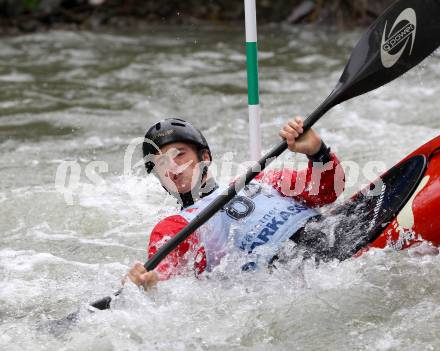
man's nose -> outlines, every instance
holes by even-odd
[[[183,172],[181,165],[180,165],[174,161],[172,161],[169,166],[168,171],[168,172],[170,175],[170,177],[174,175],[174,176],[179,174]]]
[[[182,173],[186,169],[188,165],[185,164],[181,165],[175,162],[172,162],[169,167],[167,171],[167,176],[172,180],[176,179],[176,177]]]
[[[169,170],[168,170],[166,174],[166,176],[172,180],[173,180],[177,177],[179,173],[175,171]]]

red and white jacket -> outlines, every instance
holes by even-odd
[[[315,216],[319,213],[315,208],[334,202],[344,188],[344,172],[336,156],[332,153],[330,162],[323,165],[314,165],[310,160],[307,169],[298,171],[287,169],[262,172],[226,206],[168,255],[155,270],[162,281],[191,268],[197,274],[208,271],[218,265],[222,258],[232,251],[242,252],[246,255],[250,255],[252,264],[258,261],[267,262],[274,256],[284,243],[311,217]],[[184,209],[178,214],[165,218],[156,225],[151,233],[148,249],[148,258],[152,257],[163,244],[186,226],[191,219],[220,193],[220,189],[199,200],[193,205]]]

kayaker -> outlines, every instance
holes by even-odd
[[[318,230],[306,230],[305,224],[319,217],[318,207],[334,202],[344,189],[344,174],[337,158],[312,128],[303,134],[303,120],[299,117],[288,121],[278,134],[286,140],[290,151],[305,154],[309,160],[307,168],[299,171],[288,169],[263,171],[226,206],[168,255],[154,271],[147,272],[140,262],[135,263],[127,275],[135,284],[146,289],[161,281],[191,269],[197,274],[212,270],[228,252],[241,252],[247,260],[241,270],[249,270],[261,265],[271,264],[285,244],[290,239],[298,245],[307,248],[307,253],[331,259],[331,248],[325,235]],[[178,214],[163,219],[152,230],[148,246],[148,258],[155,254],[166,241],[183,229],[192,218],[220,194],[220,189],[209,171],[212,155],[206,139],[198,129],[182,119],[170,118],[158,122],[147,131],[143,145],[143,152],[146,169],[157,177],[166,191],[175,197],[182,207]]]

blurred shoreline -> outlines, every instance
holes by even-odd
[[[244,25],[244,16],[243,1],[231,0],[212,0],[208,1],[196,0],[177,1],[173,0],[54,0],[0,0],[0,35],[6,35],[39,32],[55,29],[101,31],[113,31],[138,30],[153,24],[174,25],[210,25],[214,26],[223,25]],[[344,29],[369,25],[393,0],[256,0],[258,24],[279,23],[294,24],[311,24],[319,26],[332,26]]]

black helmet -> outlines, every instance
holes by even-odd
[[[158,122],[150,128],[145,135],[142,150],[143,148],[143,155],[147,172],[150,173],[154,167],[154,164],[149,156],[155,155],[159,151],[158,149],[168,144],[176,142],[182,142],[194,144],[198,150],[207,150],[209,154],[210,160],[212,160],[212,158],[209,146],[205,138],[201,132],[190,123],[178,118],[168,118]]]

